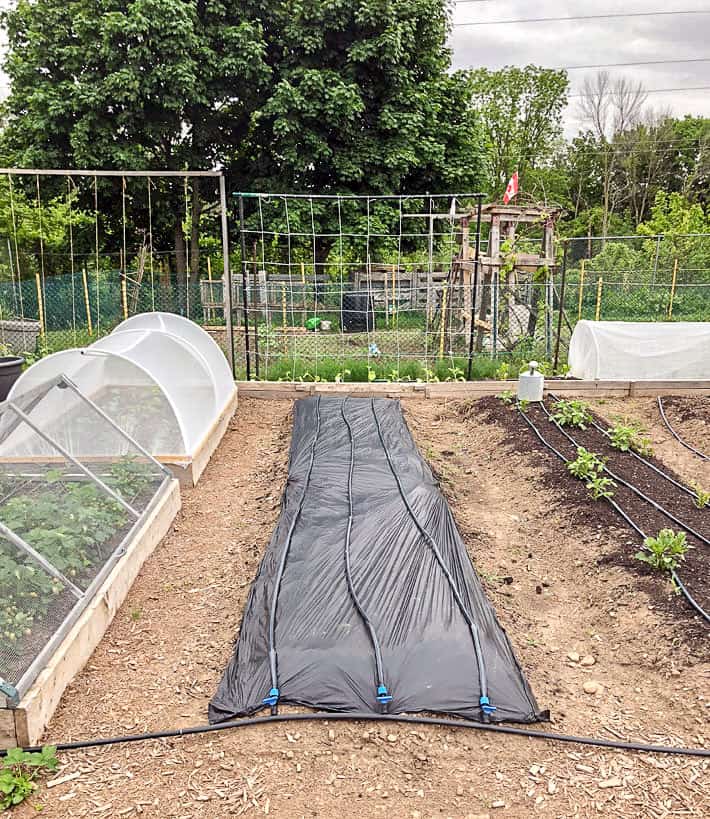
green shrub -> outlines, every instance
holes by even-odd
[[[592,420],[591,412],[588,405],[584,402],[580,400],[560,400],[555,405],[551,416],[554,421],[562,427],[571,426],[581,429],[586,429],[586,427]]]
[[[676,569],[684,558],[690,546],[687,542],[685,531],[674,532],[670,529],[661,529],[656,538],[648,537],[644,540],[645,551],[640,551],[635,554],[635,558],[646,563],[656,570],[664,572],[670,572]]]

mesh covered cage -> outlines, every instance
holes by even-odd
[[[81,392],[69,377],[57,376],[0,405],[0,645],[0,677],[4,694],[11,702],[26,691],[51,654],[125,550],[126,542],[170,484],[170,473],[116,425],[114,421]]]

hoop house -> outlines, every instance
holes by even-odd
[[[66,659],[74,648],[65,644],[80,618],[97,597],[108,607],[105,595],[112,593],[105,585],[126,560],[139,568],[147,553],[138,562],[133,547],[146,527],[151,529],[152,546],[162,537],[179,507],[179,492],[170,472],[124,431],[67,376],[57,376],[0,405],[0,655],[0,740],[8,733],[5,723],[21,712],[24,728],[18,728],[17,738],[25,739],[27,712],[22,702],[35,685],[52,685],[37,698],[41,703],[33,737],[37,735],[65,686],[80,667]],[[91,651],[103,632],[94,622],[91,629],[77,638],[80,651]],[[56,677],[46,672],[58,652],[65,666]],[[167,500],[171,510],[162,525],[154,525],[156,509],[163,509]]]
[[[193,482],[199,477],[236,406],[236,390],[227,362],[218,347],[206,333],[189,321],[158,314],[156,321],[149,314],[128,319],[112,333],[84,349],[65,350],[40,360],[20,377],[10,393],[10,399],[30,393],[40,385],[60,375],[66,375],[125,431],[149,452],[161,461],[183,467],[186,472],[179,475]],[[71,417],[72,410],[63,404],[59,395],[54,397],[55,404],[45,404],[46,410],[55,420],[52,430],[58,437],[69,434],[78,450],[101,451],[108,455],[116,455],[115,440],[108,444],[96,439],[95,432]],[[33,438],[27,446],[39,446]]]
[[[634,380],[710,379],[710,322],[623,322],[582,320],[578,322],[571,337],[568,359],[572,376],[584,379]]]

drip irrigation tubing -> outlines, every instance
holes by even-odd
[[[650,461],[632,449],[629,449],[627,453],[648,467],[657,474],[694,499],[698,496],[694,491],[675,479]],[[608,439],[611,439],[611,434],[593,419],[590,424]],[[561,399],[555,394],[550,392],[549,396],[558,403]]]
[[[271,689],[268,696],[264,698],[264,705],[271,705],[272,715],[276,715],[278,706],[279,693],[278,678],[277,653],[275,642],[275,628],[276,612],[280,587],[295,528],[302,511],[305,499],[309,486],[315,459],[315,452],[320,430],[320,396],[317,397],[315,410],[316,427],[311,445],[309,464],[303,488],[296,511],[290,525],[275,577],[273,595],[269,611],[269,657],[271,681]]]
[[[668,420],[664,410],[662,396],[658,396],[657,401],[661,417],[666,427],[680,444],[692,452],[697,456],[704,460],[709,461],[710,457],[706,454],[697,449],[685,441],[675,430]]]
[[[369,634],[375,658],[377,699],[383,707],[392,700],[385,683],[384,668],[380,645],[374,626],[364,609],[355,590],[352,574],[350,546],[353,518],[353,492],[354,454],[354,438],[352,429],[345,412],[347,397],[341,402],[341,415],[348,431],[350,450],[350,458],[347,487],[348,511],[348,518],[344,546],[344,560],[347,585],[353,604]]]
[[[689,604],[706,622],[710,624],[710,616],[693,597],[685,586],[675,570],[671,570],[671,576],[672,580],[683,595]],[[537,428],[532,420],[517,406],[518,411],[528,425],[543,445],[553,453],[566,464],[571,461],[551,444],[547,440]],[[624,520],[645,540],[647,536],[631,517],[625,512],[617,502],[610,498],[604,498]]]
[[[400,496],[409,515],[421,535],[429,546],[446,579],[456,603],[468,627],[471,634],[479,675],[480,693],[480,704],[484,721],[488,719],[495,708],[490,705],[485,664],[477,626],[474,622],[464,603],[436,542],[419,520],[407,497],[383,436],[376,410],[375,399],[371,398],[371,409],[380,442],[390,470],[395,480]]]
[[[529,729],[497,724],[484,723],[441,717],[430,717],[415,715],[376,714],[367,712],[354,712],[344,713],[316,712],[312,713],[284,713],[276,715],[251,717],[212,725],[203,725],[121,736],[57,743],[52,746],[59,752],[69,751],[152,740],[176,738],[252,726],[278,723],[320,721],[346,722],[353,721],[380,722],[437,726],[449,729],[466,729],[603,748],[615,750],[665,754],[706,758],[710,757],[710,749],[657,745],[631,741],[612,740]],[[41,751],[41,746],[32,746],[22,749],[28,752]],[[8,752],[0,750],[0,759]]]
[[[601,467],[614,481],[627,488],[670,520],[692,535],[701,542],[710,547],[710,541],[692,528],[688,526],[680,519],[674,515],[664,507],[656,502],[635,486],[621,477],[605,465]],[[553,418],[543,402],[540,403],[541,408],[547,417],[554,423],[556,427],[569,441],[576,449],[580,446],[574,438]]]

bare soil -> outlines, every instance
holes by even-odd
[[[292,726],[268,726],[61,754],[60,784],[42,789],[33,801],[15,812],[22,819],[36,815],[35,803],[47,817],[220,817],[236,815],[298,817],[437,817],[708,816],[710,773],[706,759],[631,754],[462,730],[389,725],[305,723]],[[684,639],[685,620],[672,618],[629,568],[604,558],[616,551],[621,529],[596,514],[596,506],[584,514],[567,502],[538,450],[515,439],[505,426],[453,402],[413,401],[404,408],[417,443],[439,475],[473,559],[541,706],[551,708],[554,731],[695,746],[708,743],[708,665],[703,661],[704,639]],[[208,704],[231,653],[251,580],[277,517],[286,468],[291,402],[245,400],[199,486],[185,493],[183,515],[144,568],[100,646],[67,693],[47,732],[48,742],[204,724]],[[694,470],[688,450],[664,441],[663,450],[672,448],[675,471]],[[583,684],[597,682],[596,694],[585,693]],[[633,402],[618,408],[633,414],[639,407]]]

